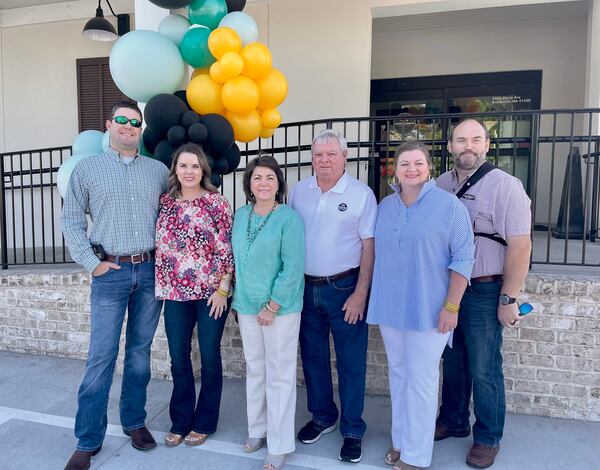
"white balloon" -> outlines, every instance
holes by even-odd
[[[244,46],[252,42],[256,42],[258,38],[258,28],[254,19],[249,15],[240,11],[236,11],[225,15],[219,24],[219,27],[228,27],[236,31],[241,39]]]
[[[188,19],[178,14],[170,14],[161,21],[158,29],[159,33],[169,38],[178,46],[179,46],[183,37],[189,28],[190,27],[190,23]]]
[[[85,154],[81,154],[73,155],[62,163],[57,173],[57,187],[60,194],[64,199],[67,190],[70,178],[74,169],[79,162],[95,153],[87,153]]]

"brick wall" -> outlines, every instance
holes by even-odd
[[[521,327],[506,330],[504,336],[504,354],[508,410],[519,413],[600,421],[600,278],[585,278],[530,274],[522,297],[534,305],[535,311],[523,320]],[[89,276],[75,269],[67,270],[53,271],[4,272],[0,274],[0,349],[18,352],[85,359],[89,334]],[[369,393],[384,394],[388,393],[386,357],[382,341],[377,328],[370,328],[369,340],[367,388]],[[243,377],[245,368],[238,329],[233,319],[229,317],[222,343],[222,351],[225,375],[232,377]],[[167,344],[161,319],[152,349],[152,373],[155,378],[169,378],[169,361]],[[299,362],[299,383],[303,381]],[[335,357],[332,351],[332,361],[335,365]],[[199,362],[195,351],[195,364]],[[123,366],[121,357],[118,367]]]

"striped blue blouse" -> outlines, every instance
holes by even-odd
[[[409,207],[405,206],[397,192],[388,196],[380,203],[375,232],[375,264],[367,320],[371,324],[383,324],[400,330],[427,331],[437,328],[439,313],[446,299],[450,277],[450,269],[469,279],[474,263],[474,251],[473,234],[467,209],[454,195],[436,187],[435,181],[431,180],[424,185],[416,202]]]

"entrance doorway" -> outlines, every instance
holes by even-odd
[[[505,114],[483,118],[484,124],[490,133],[491,143],[489,155],[497,166],[519,178],[529,193],[530,148],[531,124],[530,116],[511,115],[510,112],[540,109],[542,71],[530,71],[508,72],[371,80],[371,115],[376,117],[389,116],[389,120],[377,121],[374,140],[387,143],[397,143],[409,140],[420,140],[429,145],[435,167],[434,172],[436,176],[453,165],[446,148],[449,129],[458,120],[446,117],[435,117],[439,114],[500,112]],[[374,185],[380,199],[391,192],[388,185],[394,172],[391,167],[395,145],[379,145],[378,149],[380,160],[380,171],[376,171]]]

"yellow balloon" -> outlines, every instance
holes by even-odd
[[[260,134],[260,137],[263,138],[269,138],[273,136],[275,132],[275,129],[273,128],[263,128]]]
[[[190,80],[191,80],[196,77],[196,76],[205,74],[205,75],[209,74],[209,68],[207,67],[203,68],[199,68],[195,69],[190,78]]]
[[[219,113],[223,112],[224,108],[221,96],[222,85],[213,81],[209,75],[200,75],[190,81],[187,88],[186,95],[188,102],[193,110],[200,114],[215,113]]]
[[[266,77],[256,82],[260,92],[260,97],[258,105],[258,109],[262,109],[265,110],[278,107],[285,99],[288,92],[288,86],[286,78],[279,70],[272,68]]]
[[[223,74],[228,78],[232,78],[238,76],[242,72],[244,65],[243,59],[238,53],[234,52],[228,52],[223,55],[219,61]]]
[[[208,46],[211,53],[214,57],[220,60],[223,55],[228,52],[233,52],[238,53],[242,48],[242,42],[237,32],[230,28],[226,27],[221,27],[212,31],[208,39]]]
[[[244,61],[243,75],[245,75],[255,80],[263,78],[267,75],[272,66],[272,56],[267,46],[258,42],[254,42],[245,46],[242,50],[240,54]]]
[[[250,142],[258,138],[262,130],[262,124],[260,116],[258,112],[253,110],[248,113],[237,113],[227,112],[226,117],[232,126],[235,140],[242,142]]]
[[[257,85],[250,78],[243,76],[237,76],[226,81],[223,86],[221,95],[223,103],[226,109],[235,113],[247,113],[255,109],[259,101],[259,90]]]
[[[222,84],[226,82],[228,78],[223,72],[221,64],[218,60],[212,64],[210,68],[210,76],[212,80],[218,83]]]
[[[269,128],[274,129],[280,125],[281,121],[281,116],[277,109],[272,109],[264,110],[261,114],[262,123],[265,128]]]

